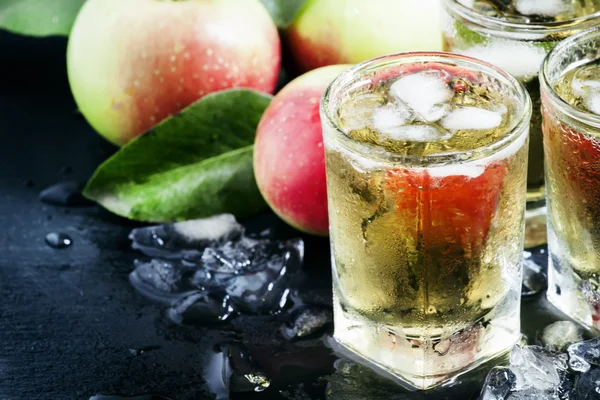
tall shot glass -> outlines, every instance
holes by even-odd
[[[531,116],[531,102],[523,85],[508,74],[490,65],[468,57],[443,53],[409,53],[388,56],[365,62],[345,72],[334,81],[325,93],[321,107],[326,158],[332,259],[336,344],[350,356],[394,377],[410,388],[428,389],[441,384],[466,371],[507,352],[520,337],[519,317],[529,121]]]
[[[600,84],[600,27],[571,37],[560,43],[548,56],[543,65],[540,77],[543,108],[543,121],[548,207],[549,278],[547,296],[553,305],[576,320],[600,333]]]

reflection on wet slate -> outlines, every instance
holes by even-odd
[[[268,388],[271,384],[270,379],[257,363],[252,358],[247,348],[238,343],[219,344],[217,351],[210,357],[204,377],[211,391],[215,394],[217,399],[228,399],[231,393],[250,392],[261,392]]]
[[[329,382],[326,391],[326,396],[328,400],[410,400],[406,393],[391,381],[385,379],[369,369],[346,359],[341,359],[335,362],[335,373],[329,378]]]
[[[225,214],[204,219],[135,229],[130,234],[134,247],[154,259],[135,261],[135,269],[130,276],[130,281],[139,292],[150,298],[170,305],[169,314],[172,320],[180,322],[211,322],[222,321],[234,315],[234,311],[239,313],[266,314],[282,309],[286,305],[291,287],[302,265],[304,253],[304,246],[301,240],[278,241],[252,238],[244,235],[244,228],[230,215]]]

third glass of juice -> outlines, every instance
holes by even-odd
[[[550,53],[543,66],[541,76],[544,123],[544,146],[546,158],[546,168],[548,203],[548,243],[550,256],[548,298],[559,309],[590,328],[600,331],[600,105],[600,27],[572,37],[562,42]]]

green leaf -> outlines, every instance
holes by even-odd
[[[199,218],[225,212],[232,213],[241,219],[264,209],[265,203],[256,185],[252,165],[253,144],[258,123],[272,97],[252,90],[242,89],[233,89],[207,95],[177,115],[167,118],[149,132],[131,141],[98,168],[84,190],[84,196],[96,201],[115,214],[140,221],[163,222]]]
[[[35,36],[69,35],[76,17],[85,0],[0,0],[0,29],[5,29],[19,34]]]
[[[283,29],[287,28],[293,21],[307,1],[308,0],[261,0],[262,2],[269,12],[278,28]]]

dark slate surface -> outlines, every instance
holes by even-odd
[[[38,193],[48,186],[64,180],[85,181],[100,162],[115,149],[97,136],[77,112],[69,92],[64,71],[65,40],[59,39],[33,40],[0,33],[0,52],[4,55],[0,70],[0,232],[0,399],[88,399],[97,393],[112,394],[160,393],[177,400],[214,398],[204,382],[205,367],[213,348],[220,343],[234,340],[246,343],[256,360],[274,380],[272,388],[262,393],[242,393],[231,397],[246,399],[293,399],[324,398],[327,375],[332,372],[335,358],[319,339],[290,343],[283,340],[278,332],[281,317],[244,317],[220,327],[195,327],[173,326],[164,316],[163,307],[149,302],[134,291],[126,280],[136,253],[130,249],[127,234],[134,224],[114,216],[95,206],[69,208],[44,204],[38,200]],[[306,238],[305,274],[298,285],[307,297],[330,299],[329,253],[327,239]],[[524,302],[524,330],[531,340],[542,327],[556,319],[556,313],[543,299],[535,298]],[[247,222],[251,230],[270,228],[281,238],[298,235],[270,213]],[[60,250],[49,247],[43,239],[49,232],[64,232],[73,239],[72,247]],[[477,394],[479,386],[479,382],[451,391],[440,391],[436,397],[467,399]],[[356,399],[371,399],[368,387]],[[424,399],[422,394],[411,394],[408,399]]]

